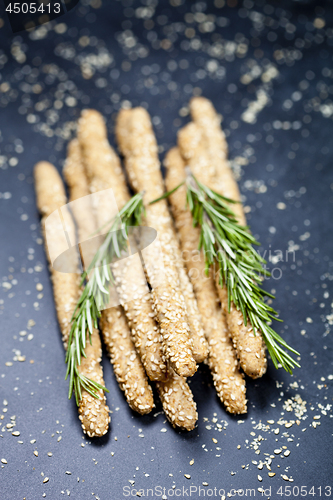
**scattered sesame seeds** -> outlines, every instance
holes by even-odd
[[[277,208],[280,210],[285,210],[286,208],[286,204],[284,202],[280,202],[277,204]]]
[[[101,53],[98,45],[96,45],[96,50],[93,48],[93,45],[89,46],[91,39],[96,38],[96,43],[99,42],[98,37],[92,37],[93,30],[91,28],[92,26],[91,24],[88,27],[91,32],[89,36],[81,36],[82,34],[78,35],[78,40],[79,36],[86,41],[81,40],[84,45],[86,43],[85,50],[87,52],[81,53],[78,50],[79,45],[77,42],[78,47],[75,46],[76,41],[74,36],[72,42],[73,42],[72,47],[69,48],[67,46],[63,48],[60,47],[60,44],[57,46],[56,51],[60,60],[64,57],[62,54],[65,54],[66,51],[73,50],[77,52],[75,57],[82,58],[80,59],[80,65],[78,71],[82,72],[85,76],[90,76],[91,82],[93,84],[95,76],[99,78],[102,76],[99,73],[101,67],[104,70],[109,68],[110,62],[105,64],[102,62],[103,58],[110,59],[111,56],[109,55],[107,47],[105,47],[105,55],[103,55],[103,51]],[[271,432],[273,434],[271,437],[274,440],[274,445],[271,444],[270,448],[264,448],[269,449],[271,452],[276,446],[281,447],[281,443],[295,439],[296,441],[298,435],[301,434],[301,428],[297,429],[296,425],[299,426],[301,424],[301,420],[307,416],[307,413],[305,413],[296,420],[296,416],[290,415],[290,413],[286,413],[290,418],[294,418],[295,420],[288,419],[289,421],[286,422],[285,416],[283,418],[281,417],[281,423],[277,425],[281,426],[280,434],[276,434],[276,429],[273,431],[273,429],[269,430],[265,435],[265,430],[261,430],[259,432],[264,436],[266,443],[268,445],[269,435]],[[230,53],[227,52],[227,45],[220,43],[219,40],[214,41],[214,44],[211,45],[207,37],[204,43],[207,44],[207,50],[218,50],[220,45],[223,48],[219,50],[226,50],[226,56],[221,56],[219,55],[210,62],[209,60],[206,67],[203,67],[204,69],[202,71],[211,72],[211,69],[208,70],[208,68],[212,68],[212,66],[217,65],[218,68],[222,68],[225,66],[228,74],[228,61],[225,60],[225,57],[234,57],[234,54],[236,58],[236,51],[235,54],[233,52],[234,49],[231,48]],[[257,83],[267,81],[270,78],[270,74],[273,74],[271,69],[264,67],[265,65],[258,59],[254,53],[253,58],[251,53],[251,61],[253,61],[255,69],[256,67],[259,68],[258,76],[255,76],[255,70],[252,75],[252,68],[247,67],[247,58],[243,59],[242,63],[244,62],[245,67],[247,67],[245,75],[246,75],[245,81],[248,81],[246,78],[249,79],[253,78],[253,77],[258,78]],[[320,98],[320,104],[315,102],[316,98],[314,99],[313,107],[311,111],[307,111],[308,114],[304,116],[304,123],[309,123],[313,119],[317,111],[319,115],[323,115],[323,113],[331,113],[329,104],[328,105],[325,104],[325,96]],[[277,130],[278,128],[281,129],[281,133],[288,134],[288,130],[293,130],[296,131],[298,129],[296,128],[297,122],[292,123],[292,119],[285,117],[285,121],[283,122],[283,118],[281,118],[282,121],[278,122],[278,120],[270,120],[270,123],[264,125],[270,125],[271,128]],[[279,197],[277,198],[275,197],[275,203],[278,210],[285,210],[288,204],[288,209],[292,208],[294,212],[294,205],[290,205],[290,203],[295,201],[295,212],[297,212],[297,203],[299,203],[299,195],[302,194],[299,189],[298,192],[296,187],[294,194],[288,194],[286,196],[287,205],[284,203],[277,203],[277,200],[282,198]],[[279,55],[277,57],[278,64],[293,64],[296,61],[296,57],[293,54],[287,54],[287,50],[284,49],[278,50],[276,52]],[[313,27],[317,29],[321,29],[327,24],[327,21],[321,17],[324,17],[324,14],[322,12],[319,14],[319,10],[317,14],[309,20],[309,24],[313,24]],[[68,100],[68,91],[67,90],[64,91],[64,96],[61,97],[57,97],[57,100],[55,102],[53,98],[51,98],[51,106],[49,108],[50,112],[52,110],[52,104],[54,105],[54,109],[61,109],[60,107],[57,107],[62,105],[66,106],[66,103],[71,103],[72,99]],[[62,134],[68,132],[71,133],[72,130],[71,125],[63,126],[63,123],[60,122],[60,119],[56,125],[52,125],[49,126],[48,132],[56,134],[55,129],[58,127]],[[139,39],[138,41],[133,42],[133,37],[131,34],[125,35],[125,30],[121,28],[121,36],[123,36],[124,40],[129,40],[129,42],[120,42],[125,47],[127,43],[131,42],[134,43],[134,49],[130,55],[134,53],[135,56],[138,52]],[[248,157],[251,160],[255,159],[254,156],[256,153],[255,142],[250,142],[250,141],[255,141],[255,131],[253,130],[253,139],[249,139],[247,142],[250,142],[252,152],[247,155],[246,151],[239,151],[239,154],[243,156],[247,156],[247,158],[243,158],[248,161]],[[149,11],[150,19],[145,19],[145,23],[155,23],[154,31],[150,31],[150,34],[159,34],[157,18],[154,16],[153,9]],[[195,23],[192,24],[193,27],[195,27],[195,37],[189,40],[189,43],[193,41],[197,43],[201,42],[201,29],[204,29],[204,24],[198,24],[198,30],[197,31]],[[52,70],[54,73],[55,82],[57,82],[57,78],[59,77],[56,75],[62,71],[64,71],[64,78],[60,85],[65,85],[66,87],[67,81],[66,81],[66,71],[61,67],[61,64],[59,64],[59,68],[54,68]],[[253,442],[252,448],[250,448],[257,452],[260,451],[260,441],[258,440],[255,441],[255,435],[252,442],[250,437],[249,443],[242,445],[243,448],[248,446],[251,447],[251,443]],[[297,44],[303,42],[305,39],[307,43],[306,38],[303,39],[303,36],[300,36],[300,38],[296,38],[299,35],[295,33],[295,48],[291,52],[296,54],[298,51],[300,55],[302,54],[302,50],[297,48]],[[119,87],[118,97],[115,98],[113,94],[110,96],[111,104],[114,105],[115,102],[119,102],[119,106],[122,105],[122,100],[124,96],[122,94]],[[37,90],[37,87],[40,88],[39,92],[41,92],[40,98],[44,98],[44,82],[42,82],[42,78],[40,79],[40,83],[36,84],[31,83],[31,89],[34,88]],[[271,13],[267,10],[267,14],[269,14],[269,17],[265,17],[262,13],[262,8],[260,6],[255,6],[256,11],[260,12],[265,20],[271,21],[275,17],[275,13],[272,12]],[[320,77],[323,85],[326,86],[325,75],[330,76],[331,79],[330,68],[324,68],[323,73]],[[254,7],[251,8],[251,2],[248,2],[246,7],[246,15],[249,16],[249,20],[254,15]],[[272,164],[267,166],[267,171],[272,173],[270,174],[274,181],[274,175],[278,168],[278,165],[274,164],[274,168]],[[274,141],[276,142],[280,138],[273,133],[273,130],[269,131],[270,136],[266,135],[266,140],[269,141],[272,139],[272,145]],[[35,117],[40,118],[41,122],[45,122],[43,126],[46,125],[46,116],[43,116],[43,113],[35,111],[33,113]],[[25,67],[25,69],[29,70],[29,64],[32,64],[29,62],[29,50],[25,52],[21,51],[21,54],[27,59],[25,63],[28,67]],[[326,328],[326,324],[329,326],[333,321],[333,315],[325,315],[324,320],[325,320],[325,328]],[[318,37],[318,33],[315,31],[313,33],[307,33],[308,28],[304,25],[305,32],[307,35],[311,35],[313,37],[313,42],[317,43],[315,38]],[[194,12],[191,14],[195,20],[196,16],[208,16],[208,12]],[[181,84],[178,84],[178,80],[175,77],[171,83],[174,83],[176,80],[178,87],[177,92],[179,92],[181,96],[183,91]],[[295,102],[299,98],[296,96],[301,93],[299,91],[294,92],[293,97],[290,99],[291,102]],[[38,66],[30,68],[32,73],[36,71],[38,73],[39,70],[42,76],[42,66],[39,69]],[[24,72],[22,71],[22,79],[19,84],[27,85],[27,77],[24,77]],[[145,76],[146,79],[149,79],[150,75],[155,78],[159,78],[159,74],[151,72],[149,75]],[[9,199],[11,193],[2,193],[2,200]],[[26,336],[22,335],[23,340],[32,340],[33,336],[32,334],[26,335]],[[302,330],[303,334],[309,336],[311,333],[310,328],[311,325],[307,324],[308,332],[306,333],[305,330]],[[298,259],[302,260],[301,254],[302,248],[297,249],[297,252],[296,254]],[[25,93],[25,97],[31,94],[32,98],[35,96],[33,94],[34,91],[24,90]],[[45,76],[49,78],[53,74],[45,68]],[[153,90],[158,90],[159,86],[158,82],[154,83],[152,88]],[[269,182],[267,182],[267,189],[270,194],[273,191]],[[119,70],[115,68],[111,71],[113,75],[118,71],[118,73],[121,72],[121,67],[119,66]],[[187,108],[181,112],[181,116],[187,116],[188,110]],[[7,161],[8,165],[13,165],[15,162],[8,157]],[[227,123],[226,128],[228,128],[228,119],[230,115],[226,114],[224,123]],[[285,409],[285,412],[293,412],[295,414],[296,412],[293,406],[291,410]],[[1,420],[2,424],[5,425],[6,421],[6,413],[4,413],[4,420]],[[244,427],[248,428],[249,425],[251,425],[249,420],[247,420]],[[238,50],[239,44],[236,39],[233,43],[238,47],[235,51]],[[200,58],[206,59],[206,55],[203,53],[200,54]],[[150,70],[152,67],[151,62],[145,66]],[[312,427],[312,423],[310,429],[308,428],[308,432],[311,432],[313,429],[316,429],[316,427]],[[15,82],[13,81],[10,84],[12,90],[14,88]],[[310,298],[312,299],[312,296],[315,296],[315,291],[311,291]],[[271,32],[268,33],[268,37],[272,35],[276,35],[275,30],[274,33]],[[13,366],[13,364],[11,360],[7,365],[8,367]],[[12,432],[5,433],[5,437],[8,435],[8,438],[10,439],[10,434]],[[303,123],[299,125],[302,126],[302,132],[307,132],[304,129]],[[253,89],[255,89],[256,81],[254,80],[251,85],[254,85]],[[312,104],[309,102],[309,104],[304,102],[304,105],[308,106],[309,105],[311,108]],[[308,313],[313,315],[313,321],[315,323],[317,320],[315,320],[314,313]],[[320,384],[321,390],[324,391],[324,384]],[[59,32],[56,29],[53,30],[57,33],[63,33],[59,28]],[[327,377],[327,380],[333,380],[333,376]],[[126,19],[126,23],[130,23],[131,21],[130,18]],[[261,133],[263,133],[263,140],[265,140],[265,133],[261,130]],[[254,210],[257,210],[257,207],[254,206],[252,208],[252,213]],[[329,409],[321,411],[327,411],[328,416],[331,410]],[[290,432],[284,436],[285,433],[283,431],[288,430]],[[261,24],[263,22],[256,20],[255,23]],[[176,33],[178,37],[181,37],[181,32]],[[29,40],[26,41],[24,40],[28,47],[29,46]],[[178,64],[178,68],[181,67],[178,60],[175,64]],[[304,85],[304,82],[300,81],[300,89],[302,85]],[[2,154],[7,155],[3,147]],[[254,94],[254,98],[249,99],[257,99],[258,96]],[[290,450],[284,450],[283,456],[285,456],[285,453]],[[275,438],[279,437],[279,441],[275,442]],[[75,72],[74,59],[73,59],[73,68]],[[5,87],[2,87],[1,90],[3,92],[5,91]],[[311,420],[311,416],[308,421],[305,423],[309,425],[309,421]],[[167,76],[171,76],[173,74],[168,72]],[[202,81],[202,86],[204,90],[204,80]],[[279,406],[278,402],[276,403],[276,410]],[[87,444],[85,454],[89,448]],[[254,450],[254,446],[258,446],[257,450]],[[320,110],[316,110],[315,107],[320,107]],[[235,127],[237,124],[240,124],[239,120],[236,122]],[[30,287],[33,290],[35,283]],[[263,456],[263,451],[261,451],[260,457]],[[42,455],[40,444],[38,446]],[[316,92],[315,86],[313,87],[313,91]],[[271,97],[270,93],[272,91],[272,88],[269,89],[271,91],[268,94]],[[325,92],[325,89],[320,90],[320,92]],[[41,105],[40,102],[37,102],[37,106]],[[287,15],[289,15],[288,9],[286,9]],[[218,70],[214,70],[214,76]],[[296,437],[290,437],[294,435],[292,433],[295,433]],[[244,107],[246,108],[247,105],[245,101]],[[273,199],[273,209],[274,209],[274,196]],[[29,78],[33,76],[30,72]],[[297,243],[297,236],[294,238]],[[38,290],[38,283],[35,288]],[[317,389],[317,386],[314,385],[314,389]],[[155,43],[160,43],[158,39]],[[114,75],[109,78],[114,79]],[[172,1],[172,3],[176,4],[177,0],[175,2]],[[169,28],[168,22],[166,28]],[[108,73],[105,73],[104,76],[107,76]],[[221,108],[224,114],[224,108]],[[36,338],[39,338],[36,332]],[[64,46],[66,43],[64,38]],[[172,101],[172,105],[174,105],[174,101]],[[317,423],[317,419],[313,419]],[[84,443],[82,443],[82,447],[84,447]],[[132,30],[129,28],[129,33]],[[313,83],[310,81],[310,86]],[[302,92],[307,89],[302,89]],[[296,152],[297,150],[295,149],[292,150]],[[318,155],[321,152],[318,150]],[[121,441],[120,436],[119,436],[119,441]],[[268,6],[265,5],[265,8],[267,7],[268,10]],[[212,33],[214,36],[214,29]],[[73,83],[75,80],[73,76]],[[120,84],[120,77],[118,81]],[[238,171],[239,172],[240,167],[238,167]],[[302,232],[297,233],[301,235]],[[40,243],[41,243],[41,239],[39,237]],[[207,443],[210,441],[206,439]],[[324,46],[325,42],[321,45]],[[6,370],[7,373],[11,372]],[[223,0],[220,3],[223,4]],[[222,15],[226,15],[223,12]],[[260,35],[258,37],[260,39],[261,37]],[[23,57],[18,55],[17,57]],[[18,67],[18,71],[21,69]],[[225,83],[229,84],[229,81]],[[306,80],[305,83],[309,83]],[[191,87],[197,84],[193,84]],[[100,90],[102,87],[98,87]],[[41,133],[36,130],[37,133]],[[300,297],[300,291],[298,291]],[[264,414],[262,418],[265,418]],[[275,474],[270,472],[269,474]],[[275,69],[276,72],[279,70]],[[181,103],[182,106],[185,104]],[[247,202],[250,203],[249,199]],[[35,318],[37,321],[38,317]],[[20,368],[23,369],[22,365]],[[229,67],[231,67],[230,62]],[[303,103],[302,100],[300,104]],[[279,196],[278,193],[275,194]],[[310,251],[310,256],[311,256],[311,251]],[[219,431],[222,432],[220,428]],[[226,40],[227,43],[230,43]],[[83,45],[80,45],[81,48]],[[146,47],[143,47],[144,50]],[[255,49],[252,50],[255,52]],[[73,90],[73,93],[76,92]],[[5,97],[5,94],[2,94]],[[28,216],[31,218],[31,215]],[[290,392],[291,395],[293,392]],[[306,424],[303,422],[303,425]],[[205,429],[202,430],[205,432]],[[297,434],[297,431],[300,432]],[[113,446],[116,445],[113,443]],[[214,3],[218,3],[218,1]],[[150,8],[150,6],[146,8]],[[217,18],[217,22],[219,18]],[[0,20],[0,24],[2,21]],[[267,57],[265,53],[265,57]],[[55,87],[57,83],[55,83]],[[135,89],[131,89],[131,91]],[[33,107],[35,103],[33,103]],[[264,130],[266,130],[264,126]],[[292,132],[296,134],[296,132]],[[260,187],[258,186],[258,190]],[[36,241],[38,243],[38,239]],[[6,359],[10,359],[10,357]],[[5,371],[5,367],[3,371]],[[297,374],[294,375],[299,376]],[[310,411],[308,410],[308,414]],[[274,420],[272,425],[274,424]],[[216,432],[218,431],[216,428]],[[260,458],[256,456],[256,458]],[[66,494],[66,490],[64,494]],[[318,43],[321,41],[319,40]],[[295,216],[297,217],[296,213]],[[304,339],[302,338],[301,341]],[[23,65],[21,67],[23,68]],[[209,76],[206,77],[209,78]],[[118,101],[115,100],[118,99]],[[320,298],[317,299],[320,300]],[[24,327],[24,325],[21,326]],[[304,399],[302,394],[302,397]],[[273,415],[276,416],[276,414]]]
[[[291,482],[295,481],[293,479],[288,477],[287,475],[283,474],[281,476],[283,480]]]

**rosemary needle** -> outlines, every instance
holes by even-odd
[[[269,293],[264,291],[260,285],[263,278],[270,275],[265,266],[266,262],[252,246],[259,244],[250,232],[248,227],[240,225],[228,204],[238,203],[221,195],[198,181],[189,171],[186,180],[176,187],[151,203],[155,203],[169,196],[185,183],[186,187],[186,202],[193,218],[193,225],[200,228],[199,250],[203,251],[205,259],[205,265],[207,274],[210,267],[216,264],[219,275],[219,283],[221,287],[226,286],[228,294],[228,310],[230,311],[231,301],[242,312],[245,326],[249,320],[254,332],[261,331],[268,350],[275,367],[279,368],[279,363],[287,372],[292,373],[292,368],[301,366],[290,356],[286,349],[299,356],[297,351],[287,344],[283,338],[270,326],[272,320],[282,321],[277,316],[277,312],[263,300],[265,296],[275,298]]]
[[[82,293],[75,308],[71,321],[71,327],[66,355],[67,370],[65,379],[69,378],[69,400],[74,392],[77,405],[82,397],[82,390],[89,392],[93,397],[98,398],[97,390],[108,391],[105,387],[79,373],[78,366],[81,362],[81,356],[86,357],[85,352],[86,340],[88,332],[90,343],[93,329],[98,327],[98,319],[101,315],[100,311],[107,305],[110,297],[110,288],[113,283],[113,277],[109,265],[115,257],[120,257],[123,249],[127,246],[128,238],[128,229],[132,226],[139,226],[144,212],[143,193],[138,193],[130,199],[117,215],[103,242],[97,251],[87,270],[82,273],[80,286],[84,286]]]

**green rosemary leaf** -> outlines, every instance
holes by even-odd
[[[261,331],[273,363],[276,368],[280,365],[291,374],[293,368],[300,366],[286,351],[299,355],[297,351],[288,345],[270,326],[271,320],[282,321],[277,315],[276,311],[264,301],[264,297],[275,298],[272,294],[264,291],[260,285],[262,280],[261,276],[270,276],[269,271],[265,269],[266,260],[252,247],[259,244],[250,232],[248,226],[240,225],[229,205],[237,202],[223,196],[201,183],[187,169],[186,183],[186,204],[192,215],[194,227],[200,227],[199,250],[202,250],[205,258],[205,267],[206,273],[213,264],[218,263],[219,281],[220,287],[227,286],[228,311],[230,311],[232,301],[236,308],[241,311],[246,326],[249,319],[255,335],[257,330]],[[180,187],[178,186],[171,191],[175,191]],[[159,201],[155,200],[151,203]]]
[[[82,293],[75,307],[71,320],[71,324],[65,361],[67,365],[66,380],[69,376],[69,399],[74,392],[77,405],[82,398],[82,390],[86,390],[91,395],[98,398],[96,391],[101,390],[108,392],[106,388],[79,373],[78,368],[81,362],[81,356],[85,357],[85,349],[88,335],[90,344],[92,340],[93,328],[97,328],[101,310],[107,305],[110,297],[110,288],[114,282],[112,273],[108,265],[116,256],[120,257],[128,241],[128,227],[140,225],[144,213],[143,198],[143,193],[138,193],[130,199],[114,218],[103,226],[110,226],[103,242],[96,253],[87,269],[82,273],[81,278]],[[94,234],[100,233],[100,227]]]
[[[104,287],[102,283],[98,267],[96,267],[95,270],[95,276],[97,284],[99,288],[103,293],[108,294],[108,292]]]
[[[177,190],[183,185],[184,185],[185,181],[184,181],[181,183],[173,189],[165,193],[160,197],[150,202],[149,205],[155,204],[156,203],[162,200],[167,198]]]

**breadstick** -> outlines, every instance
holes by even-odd
[[[142,414],[149,413],[154,406],[152,390],[148,383],[146,375],[131,339],[131,335],[121,305],[111,309],[102,311],[100,325],[107,350],[110,356],[116,378],[122,391],[124,391],[126,399],[131,409]],[[81,149],[78,141],[74,140],[69,145],[67,158],[64,169],[64,173],[70,189],[71,200],[74,201],[82,196],[89,194],[89,185],[82,160]],[[97,224],[92,208],[88,203],[92,198],[88,198],[86,203],[74,211],[79,233],[83,239],[89,238],[90,234],[96,231]],[[88,230],[86,229],[85,222],[88,218],[90,222]],[[95,244],[95,252],[98,248]],[[109,293],[114,293],[114,290]]]
[[[237,358],[228,334],[225,316],[219,306],[217,293],[212,272],[206,277],[203,252],[198,252],[199,237],[200,229],[193,226],[193,220],[190,212],[186,207],[186,189],[183,185],[169,197],[172,211],[180,239],[183,253],[189,275],[193,285],[205,332],[209,347],[208,364],[212,373],[214,383],[218,396],[225,405],[227,410],[232,413],[246,413],[245,381],[243,374],[239,373]],[[173,148],[168,153],[165,160],[167,171],[165,182],[168,191],[172,190],[185,179],[185,165],[178,148]]]
[[[90,198],[84,198],[90,194],[87,178],[82,160],[81,148],[78,139],[73,139],[68,146],[67,156],[63,171],[64,176],[69,189],[69,198],[70,202],[74,202],[81,198],[80,203],[70,203],[70,207],[77,225],[79,245],[84,242],[84,245],[80,245],[85,249],[81,252],[84,262],[84,267],[87,269],[97,250],[95,241],[88,242],[96,230],[96,220],[92,211],[91,202]]]
[[[239,200],[239,191],[230,171],[220,166],[224,162],[222,153],[218,156],[214,148],[209,149],[209,143],[207,138],[209,134],[209,130],[204,132],[203,127],[193,122],[186,126],[179,132],[178,137],[179,146],[183,157],[188,163],[195,176],[202,182],[223,195],[234,199]],[[259,331],[254,335],[250,322],[245,327],[242,312],[237,310],[233,303],[231,303],[230,313],[228,310],[228,299],[226,287],[221,288],[219,281],[219,273],[216,273],[216,286],[223,309],[226,315],[229,334],[231,335],[241,366],[245,373],[253,378],[261,377],[266,371],[267,363],[262,335]],[[240,208],[240,204],[234,204],[232,207],[238,217],[241,217]],[[200,106],[196,106],[196,117],[199,111]],[[244,222],[244,214],[243,218],[239,218],[240,223]],[[204,125],[208,128],[208,124]],[[216,133],[216,125],[214,130]],[[191,103],[196,102],[192,100]]]
[[[218,161],[215,162],[214,167],[217,173],[219,165],[221,165],[221,160],[226,160],[228,155],[228,147],[224,132],[221,128],[221,117],[216,112],[211,102],[207,99],[203,97],[193,97],[190,102],[190,108],[192,119],[200,128],[206,139],[208,148]],[[237,184],[232,177],[234,191],[230,197],[232,200],[237,192],[239,197],[239,192]],[[231,185],[230,180],[227,184]]]
[[[116,280],[117,290],[130,326],[136,348],[143,363],[148,377],[153,381],[166,379],[166,365],[161,342],[161,336],[154,319],[150,296],[139,255],[135,254],[111,266]],[[129,199],[129,195],[124,176],[122,172],[119,159],[109,144],[107,138],[107,133],[103,117],[97,112],[93,110],[83,112],[79,122],[78,134],[82,149],[86,169],[89,177],[91,192],[112,188],[119,209],[121,209]],[[99,205],[94,207],[99,226],[103,226],[111,218],[107,206],[103,207]]]
[[[105,344],[110,355],[115,375],[120,388],[124,391],[126,399],[131,409],[141,414],[146,414],[150,412],[154,406],[153,395],[151,387],[148,382],[145,371],[130,336],[130,331],[121,307],[114,307],[103,311],[100,323]]]
[[[238,186],[227,159],[228,151],[227,143],[223,132],[220,125],[220,119],[211,103],[208,99],[202,98],[192,98],[190,105],[191,113],[194,120],[199,126],[206,142],[206,147],[210,156],[211,160],[214,160],[216,170],[215,183],[215,190],[225,196],[235,200],[241,202],[241,198]],[[243,357],[243,370],[254,379],[260,377],[265,373],[267,368],[267,364],[265,344],[260,331],[256,332],[255,336],[250,323],[245,327],[242,313],[235,308],[234,304],[232,304],[233,314],[231,314],[228,322],[229,330],[233,338],[238,354],[239,358]],[[238,221],[242,225],[246,225],[246,219],[242,203],[235,203],[232,207]],[[216,275],[216,284],[218,288],[222,305],[226,308],[227,300],[227,291],[225,286],[222,290],[219,284],[219,279]]]
[[[80,294],[78,267],[78,261],[72,253],[68,258],[74,260],[68,264],[73,265],[72,269],[77,269],[76,273],[56,271],[50,264],[50,269],[53,286],[53,290],[58,319],[65,349],[66,349],[71,325],[71,318]],[[62,181],[54,166],[46,162],[40,162],[35,166],[34,173],[38,208],[42,217],[41,223],[44,235],[44,241],[46,246],[44,227],[46,218],[55,211],[66,205],[66,196]],[[100,436],[106,434],[110,420],[109,411],[103,390],[97,391],[99,399],[95,398],[83,389],[81,400],[79,404],[79,415],[84,433],[87,433],[89,437]],[[85,352],[87,358],[81,357],[81,365],[77,368],[81,374],[104,386],[103,373],[101,362],[102,351],[98,331],[94,329],[91,338],[91,343],[87,341]],[[75,232],[73,223],[67,212],[66,227],[71,242],[75,242]],[[52,245],[56,251],[59,234],[57,230],[63,228],[54,226],[54,234],[47,236],[52,236]],[[48,249],[46,252],[49,259]]]
[[[125,164],[128,175],[133,188],[136,192],[144,191],[144,201],[146,209],[146,221],[147,225],[156,229],[161,245],[161,258],[156,252],[156,248],[152,245],[145,249],[144,259],[148,278],[152,287],[154,305],[163,338],[163,346],[166,357],[177,374],[183,376],[190,376],[194,374],[197,368],[193,353],[193,342],[189,334],[189,326],[187,320],[186,308],[183,295],[180,290],[179,278],[173,250],[174,239],[170,217],[165,200],[150,206],[149,202],[163,194],[163,184],[157,152],[157,146],[148,113],[142,108],[137,108],[132,110],[122,110],[117,117],[116,132],[119,147],[125,158]],[[164,267],[164,278],[160,279],[162,263]]]
[[[198,416],[196,409],[196,404],[193,398],[192,392],[185,378],[178,376],[170,367],[171,373],[167,382],[157,382],[156,386],[162,403],[163,409],[168,419],[174,427],[180,427],[190,431],[194,429]]]
[[[184,265],[182,253],[180,250],[180,244],[175,233],[174,238],[173,249],[175,257],[175,264],[178,271],[180,286],[181,291],[184,297],[188,322],[190,330],[190,336],[192,340],[192,351],[194,359],[198,364],[205,361],[208,355],[208,345],[205,336],[202,321],[197,302],[191,282],[186,272]]]

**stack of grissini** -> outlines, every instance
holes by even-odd
[[[191,213],[186,209],[185,188],[181,187],[169,197],[174,221],[171,216],[165,198],[152,205],[148,204],[164,194],[164,186],[158,156],[158,150],[149,115],[143,108],[120,110],[116,125],[116,136],[131,186],[135,192],[144,192],[145,217],[144,224],[157,230],[159,245],[150,245],[141,252],[144,268],[138,253],[110,265],[116,283],[111,294],[114,303],[121,304],[102,311],[99,325],[118,382],[131,409],[143,414],[149,413],[154,406],[151,382],[155,383],[165,413],[172,425],[189,430],[193,429],[197,420],[196,404],[186,379],[196,372],[197,364],[206,360],[210,368],[218,395],[228,411],[235,414],[246,413],[245,379],[239,368],[254,379],[264,374],[267,366],[261,334],[254,335],[249,326],[244,326],[242,315],[232,304],[229,312],[227,308],[226,291],[214,280],[213,273],[206,277],[204,259],[198,251],[199,229],[193,227]],[[70,192],[70,202],[84,197],[85,202],[78,208],[73,202],[72,211],[77,226],[79,241],[87,241],[96,230],[109,222],[110,210],[107,197],[94,196],[100,192],[112,189],[118,208],[122,208],[130,197],[119,158],[108,142],[106,127],[102,116],[95,110],[82,111],[78,126],[78,137],[69,144],[64,173]],[[178,137],[178,146],[167,154],[165,164],[167,168],[166,186],[169,191],[180,184],[185,177],[185,166],[188,165],[195,176],[225,196],[238,200],[239,192],[226,159],[226,142],[216,113],[210,102],[201,98],[194,98],[190,104],[193,121],[181,130]],[[44,161],[35,166],[37,203],[42,216],[42,224],[48,215],[67,203],[64,187],[56,168]],[[55,301],[65,346],[74,309],[80,293],[78,274],[58,272],[51,268]],[[99,400],[84,391],[79,409],[83,430],[90,436],[99,436],[106,433],[110,421],[103,391],[98,392]],[[94,330],[91,346],[87,341],[86,353],[88,358],[83,358],[79,370],[104,386],[100,362],[101,346],[98,331]],[[94,243],[83,258],[86,269],[99,246]],[[245,222],[240,203],[235,210],[240,221]]]

